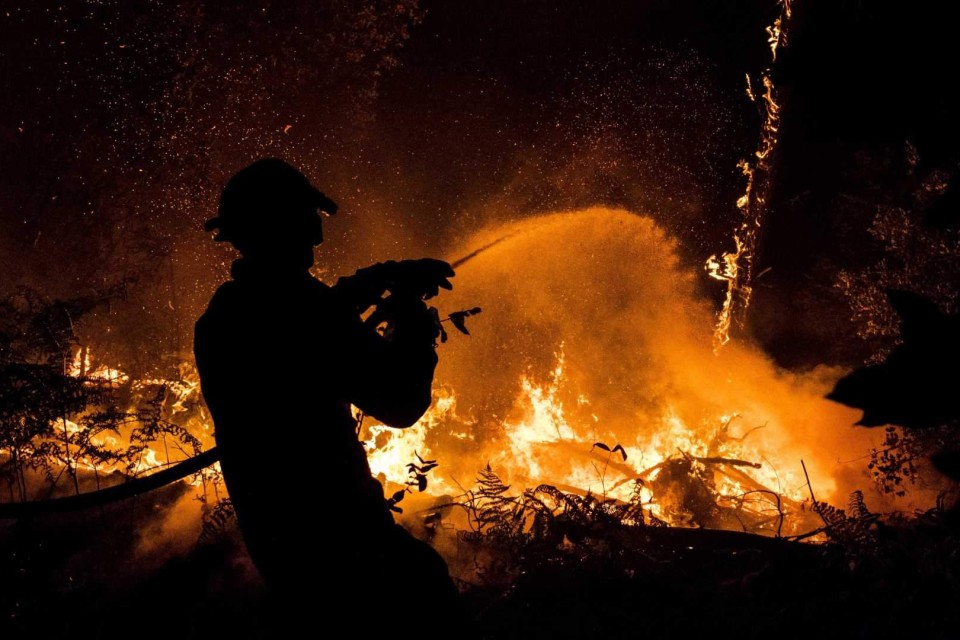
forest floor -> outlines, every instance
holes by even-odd
[[[588,532],[575,543],[565,537],[561,543],[527,543],[500,548],[495,540],[481,542],[488,554],[501,555],[497,568],[463,589],[464,630],[431,627],[431,605],[392,589],[390,598],[371,592],[372,604],[394,612],[398,635],[468,637],[468,630],[481,638],[870,638],[960,638],[960,530],[939,512],[889,523],[875,521],[844,543],[793,542],[729,532],[644,526]],[[0,524],[0,638],[270,638],[273,621],[265,591],[248,560],[234,528],[228,526],[218,535],[175,552],[161,548],[143,551],[136,520],[167,510],[183,498],[183,491],[170,488],[150,495],[132,516],[129,504],[98,511]],[[317,637],[337,635],[318,626]]]

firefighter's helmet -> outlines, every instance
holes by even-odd
[[[319,211],[331,216],[337,212],[337,205],[312,185],[305,175],[286,162],[272,157],[256,161],[240,171],[229,180],[220,197],[217,217],[208,220],[204,226],[206,231],[217,230],[215,241],[226,241],[236,244],[262,237],[275,235],[278,230],[297,226],[296,222],[307,217],[316,217]]]

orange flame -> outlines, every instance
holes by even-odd
[[[67,375],[84,379],[90,384],[105,384],[115,387],[128,384],[132,392],[127,413],[132,416],[136,414],[137,405],[147,393],[155,393],[158,388],[165,388],[164,413],[167,418],[200,440],[205,449],[214,445],[212,420],[202,406],[196,412],[190,408],[200,400],[200,381],[194,365],[185,362],[178,365],[178,375],[176,379],[156,378],[144,378],[132,380],[130,375],[120,369],[96,361],[93,353],[86,347],[77,352],[66,368]],[[174,463],[190,455],[185,451],[162,440],[147,445],[138,456],[132,473],[139,475]],[[89,437],[91,444],[116,451],[132,444],[128,436],[139,423],[134,419],[125,421],[123,432],[102,431]],[[126,462],[104,462],[78,452],[64,463],[74,469],[82,469],[98,473],[127,472]],[[220,475],[219,462],[212,467],[190,479],[190,484],[201,486],[206,478]],[[64,429],[68,435],[75,435],[83,428],[75,422],[64,418]]]
[[[765,116],[753,164],[743,159],[738,165],[746,178],[744,192],[735,203],[743,219],[733,234],[736,251],[723,253],[719,261],[714,254],[705,262],[709,276],[726,282],[726,295],[717,319],[713,340],[715,353],[730,341],[731,330],[735,326],[741,326],[752,299],[753,262],[757,254],[758,235],[767,213],[767,201],[770,185],[770,162],[778,142],[781,106],[778,101],[776,88],[772,79],[772,65],[776,60],[778,48],[787,46],[787,27],[792,15],[791,0],[780,0],[781,13],[766,30],[771,53],[771,65],[760,74],[763,90],[761,97]],[[745,93],[752,102],[758,100],[748,74]]]

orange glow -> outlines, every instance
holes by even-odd
[[[93,382],[104,382],[114,384],[124,384],[129,381],[129,377],[123,372],[117,369],[101,364],[94,366],[93,361],[93,357],[89,350],[84,349],[77,352],[74,357],[67,367],[67,375],[75,377],[83,377]]]
[[[177,379],[152,378],[132,379],[125,371],[98,362],[89,349],[80,349],[67,366],[67,375],[82,378],[92,384],[105,384],[116,387],[129,384],[131,393],[126,411],[129,416],[135,416],[141,403],[154,397],[159,389],[165,389],[161,405],[164,419],[181,428],[198,440],[204,449],[214,446],[212,422],[204,407],[193,408],[200,402],[199,376],[191,363],[179,363]],[[193,453],[173,438],[162,438],[158,441],[149,442],[133,462],[124,461],[106,462],[77,453],[64,463],[74,468],[104,474],[119,472],[139,475],[183,460]],[[132,444],[131,433],[142,423],[131,417],[122,422],[117,431],[102,431],[90,437],[91,444],[118,452]],[[220,475],[219,463],[188,480],[195,486],[202,485],[206,478]],[[74,436],[83,428],[74,421],[63,420],[66,433]]]
[[[743,516],[743,524],[731,516],[708,524],[774,535],[783,515],[782,534],[800,533],[816,526],[800,461],[805,460],[818,498],[845,501],[850,490],[871,486],[863,463],[840,464],[868,453],[875,434],[851,428],[857,413],[822,398],[840,371],[823,370],[800,376],[778,370],[761,352],[740,340],[729,343],[719,358],[712,351],[709,304],[697,295],[692,273],[680,267],[672,240],[649,219],[620,210],[595,209],[539,217],[490,229],[475,236],[457,253],[464,253],[494,237],[511,236],[459,269],[457,287],[438,301],[447,310],[475,304],[485,308],[468,337],[455,336],[441,348],[435,405],[417,425],[401,433],[371,423],[365,437],[373,471],[400,485],[408,478],[405,465],[419,455],[438,459],[441,466],[432,473],[428,493],[458,495],[487,463],[517,492],[546,483],[567,491],[627,500],[641,479],[640,495],[650,514],[677,526],[703,526],[689,510],[676,479],[676,466],[689,463],[715,494],[718,506]],[[622,447],[627,457],[593,446]]]

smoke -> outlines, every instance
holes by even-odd
[[[556,384],[554,403],[563,405],[564,418],[581,439],[644,448],[671,424],[679,421],[706,443],[729,416],[738,415],[729,425],[729,436],[746,437],[781,486],[770,487],[788,494],[807,493],[800,461],[805,461],[819,500],[837,497],[842,503],[850,490],[870,488],[865,459],[878,434],[853,427],[857,413],[822,398],[840,372],[823,368],[801,375],[780,370],[758,348],[743,342],[732,344],[718,357],[711,350],[712,306],[698,290],[693,271],[679,261],[676,242],[650,218],[621,210],[596,208],[542,216],[490,228],[471,237],[454,255],[466,254],[500,236],[511,236],[458,268],[454,291],[440,301],[444,311],[481,305],[484,314],[472,319],[470,337],[453,336],[442,349],[436,381],[457,393],[457,412],[470,427],[472,439],[455,446],[439,432],[433,436],[434,451],[449,474],[471,478],[478,467],[492,460],[509,464],[502,453],[509,426],[531,412],[522,389],[523,380],[547,385],[562,354],[564,374]],[[532,481],[558,481],[565,473],[562,459]],[[660,453],[674,455],[685,443],[677,442]],[[526,472],[513,468],[514,478]],[[630,460],[641,469],[644,461]]]

